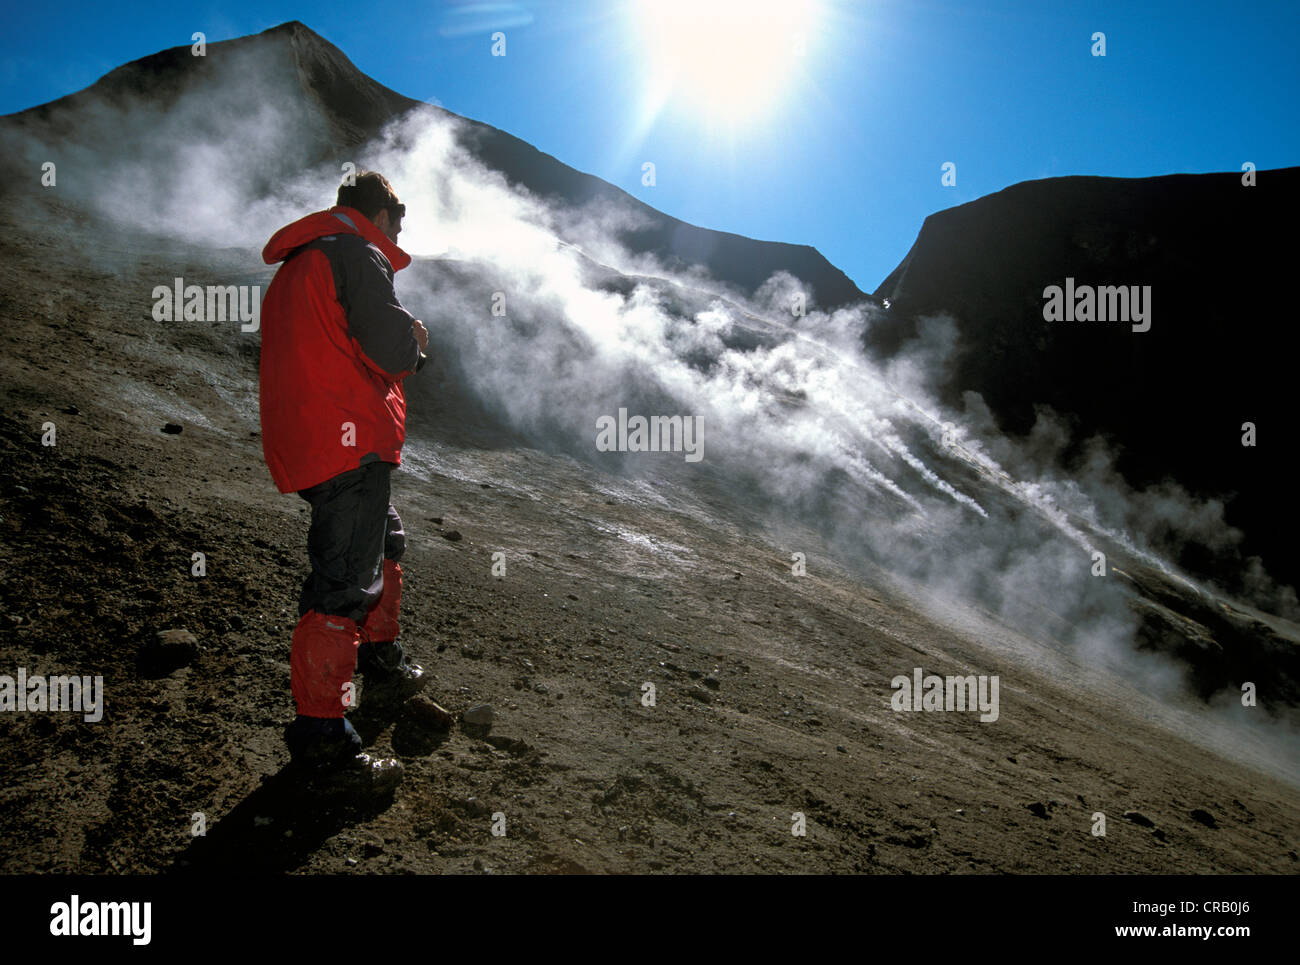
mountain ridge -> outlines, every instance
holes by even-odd
[[[256,34],[208,43],[206,57],[192,57],[189,45],[169,48],[119,66],[85,89],[1,118],[19,130],[38,135],[51,128],[62,137],[75,137],[77,115],[99,98],[120,109],[134,98],[145,98],[166,111],[196,85],[219,74],[222,53],[232,52],[261,66],[268,62],[299,86],[330,136],[314,144],[296,145],[300,152],[286,167],[306,166],[332,159],[340,148],[353,148],[376,138],[386,124],[416,109],[427,109],[458,120],[461,124],[460,145],[515,186],[575,208],[597,201],[627,206],[639,217],[639,227],[619,230],[617,239],[635,253],[655,255],[671,270],[701,264],[719,281],[752,293],[776,271],[788,271],[812,287],[816,303],[825,309],[872,300],[812,246],[753,239],[735,233],[700,227],[667,214],[598,177],[572,167],[523,140],[490,125],[402,95],[361,72],[342,50],[299,21],[289,21]]]
[[[876,356],[891,358],[918,334],[920,318],[947,312],[956,319],[960,348],[940,391],[945,402],[960,410],[966,390],[981,393],[1002,430],[1025,436],[1034,428],[1040,406],[1049,406],[1073,425],[1067,458],[1083,459],[1088,439],[1098,434],[1109,441],[1122,474],[1134,487],[1158,486],[1170,478],[1201,496],[1226,501],[1227,522],[1245,531],[1244,555],[1261,555],[1267,570],[1294,587],[1300,580],[1300,555],[1275,523],[1289,514],[1291,498],[1285,483],[1289,343],[1283,326],[1268,324],[1285,300],[1282,287],[1291,270],[1287,245],[1278,243],[1300,212],[1300,167],[1256,171],[1256,187],[1243,186],[1241,173],[1182,174],[1145,178],[1068,177],[1027,181],[928,216],[909,252],[873,294],[891,303],[887,318],[867,332],[866,345]],[[1045,322],[1044,290],[1069,278],[1082,285],[1150,286],[1153,325],[1147,333],[1106,322]],[[1257,423],[1262,439],[1255,449],[1240,445],[1244,422]],[[1203,572],[1209,560],[1193,553],[1181,562]]]

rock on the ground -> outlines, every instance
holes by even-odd
[[[1217,823],[1215,817],[1209,812],[1200,808],[1191,810],[1190,816],[1199,823],[1209,828],[1217,828]]]
[[[184,628],[159,631],[151,638],[147,639],[141,649],[140,656],[140,665],[143,672],[151,675],[164,676],[191,664],[197,658],[199,650],[197,637]]]
[[[479,726],[487,726],[492,724],[494,720],[494,710],[490,704],[483,703],[474,705],[465,710],[462,715],[463,723]]]
[[[422,695],[417,695],[408,700],[405,706],[406,711],[416,720],[426,725],[440,729],[450,729],[454,723],[454,717],[451,713],[431,699]]]
[[[1131,822],[1143,827],[1154,828],[1155,823],[1140,812],[1135,810],[1131,810],[1123,812],[1123,817]]]

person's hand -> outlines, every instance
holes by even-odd
[[[421,320],[413,320],[413,330],[421,353],[427,352],[429,336],[427,330]]]

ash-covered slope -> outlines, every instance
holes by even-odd
[[[944,386],[947,402],[957,405],[966,389],[980,393],[1004,429],[1025,434],[1035,422],[1035,406],[1046,405],[1075,422],[1073,453],[1089,436],[1100,432],[1119,448],[1118,467],[1133,485],[1144,486],[1170,478],[1198,494],[1227,500],[1226,520],[1246,533],[1241,555],[1260,554],[1268,571],[1286,584],[1300,583],[1300,560],[1288,525],[1294,499],[1288,473],[1295,437],[1290,287],[1295,249],[1286,239],[1300,213],[1300,168],[1258,171],[1256,186],[1244,186],[1240,172],[1136,179],[1069,177],[1021,183],[984,198],[930,215],[909,254],[874,293],[891,301],[890,319],[869,331],[868,346],[888,357],[916,332],[918,316],[946,311],[956,317],[962,345]],[[1138,333],[1122,321],[1044,321],[1045,288],[1066,285],[1069,277],[1075,286],[1151,286],[1150,330]],[[1237,565],[1189,547],[1181,563],[1233,585],[1229,571]],[[1244,422],[1257,426],[1258,445],[1241,445]]]
[[[1296,755],[1256,764],[1251,728],[1224,727],[1198,703],[1170,702],[1139,674],[1113,680],[1092,652],[1055,651],[1063,592],[1035,592],[1041,619],[1028,639],[965,607],[943,621],[927,616],[879,570],[843,570],[817,530],[789,517],[777,532],[749,532],[742,503],[710,498],[708,488],[608,471],[534,447],[472,440],[429,366],[412,387],[408,444],[392,496],[407,526],[401,639],[431,675],[430,693],[455,712],[485,700],[498,710],[492,730],[434,727],[416,713],[372,714],[364,687],[352,719],[370,749],[403,758],[407,777],[393,800],[362,807],[319,807],[285,768],[293,610],[305,571],[306,502],[277,494],[262,464],[257,415],[258,336],[228,322],[154,320],[143,297],[161,275],[228,277],[256,260],[253,252],[184,248],[128,231],[113,240],[136,256],[115,273],[103,270],[101,226],[87,224],[50,246],[44,228],[0,208],[0,631],[4,671],[103,675],[104,716],[97,724],[67,713],[6,715],[0,751],[0,871],[7,873],[303,872],[310,873],[643,872],[950,873],[964,872],[1293,874]],[[1001,674],[1000,714],[895,712],[890,680],[919,666],[929,674]],[[421,262],[444,293],[489,283],[485,267]],[[1150,581],[1171,621],[1181,604],[1154,573],[1126,563],[1133,578]],[[171,628],[194,635],[192,650],[159,654],[155,634]],[[1234,649],[1216,631],[1196,642],[1232,661]],[[1276,697],[1279,674],[1268,666],[1247,668]],[[1111,820],[1103,846],[1087,831],[1098,809]],[[436,328],[444,352],[473,333]],[[807,814],[807,839],[786,832],[794,810]],[[511,833],[494,837],[488,818],[505,812]],[[792,548],[808,554],[807,574],[791,573]],[[461,351],[460,368],[481,379],[474,353]],[[655,706],[641,704],[643,682],[658,688]],[[57,424],[57,446],[42,445],[45,423]],[[583,266],[604,290],[620,280]],[[205,815],[207,835],[191,836],[194,814]],[[208,559],[202,579],[191,570],[194,552]],[[809,384],[809,410],[824,401]]]
[[[786,271],[810,285],[818,304],[827,308],[868,299],[850,280],[811,246],[758,241],[730,233],[701,228],[667,216],[599,178],[575,170],[508,133],[403,96],[360,72],[341,50],[295,20],[255,35],[209,44],[205,56],[194,56],[188,46],[174,47],[121,66],[84,91],[0,119],[5,154],[10,162],[35,166],[52,158],[73,165],[59,173],[69,193],[94,181],[94,157],[68,157],[66,148],[119,144],[137,138],[143,159],[188,149],[196,103],[216,126],[226,117],[254,118],[271,108],[293,118],[293,129],[278,138],[245,138],[244,149],[230,156],[230,174],[268,192],[307,167],[335,159],[347,159],[349,151],[376,137],[387,123],[418,107],[463,121],[456,134],[461,145],[483,165],[501,173],[509,183],[574,210],[596,202],[618,207],[627,223],[616,239],[633,253],[653,255],[671,270],[700,265],[719,281],[751,294],[776,271]],[[162,137],[171,120],[181,129]],[[147,192],[148,183],[132,186]]]

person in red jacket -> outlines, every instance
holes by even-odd
[[[308,549],[312,572],[303,585],[291,654],[291,688],[298,715],[285,731],[292,760],[370,786],[395,786],[401,779],[401,762],[361,753],[361,740],[344,713],[355,702],[353,677],[358,668],[365,677],[367,703],[411,696],[425,680],[420,666],[407,662],[397,638],[404,536],[401,520],[390,503],[390,472],[400,462],[405,433],[405,396],[401,382],[425,365],[429,333],[400,303],[394,293],[393,274],[412,261],[396,244],[405,211],[388,181],[376,172],[363,172],[338,189],[337,206],[305,217],[275,232],[262,253],[266,264],[282,263],[266,293],[261,312],[260,409],[264,458],[280,493],[296,492],[312,505]]]

